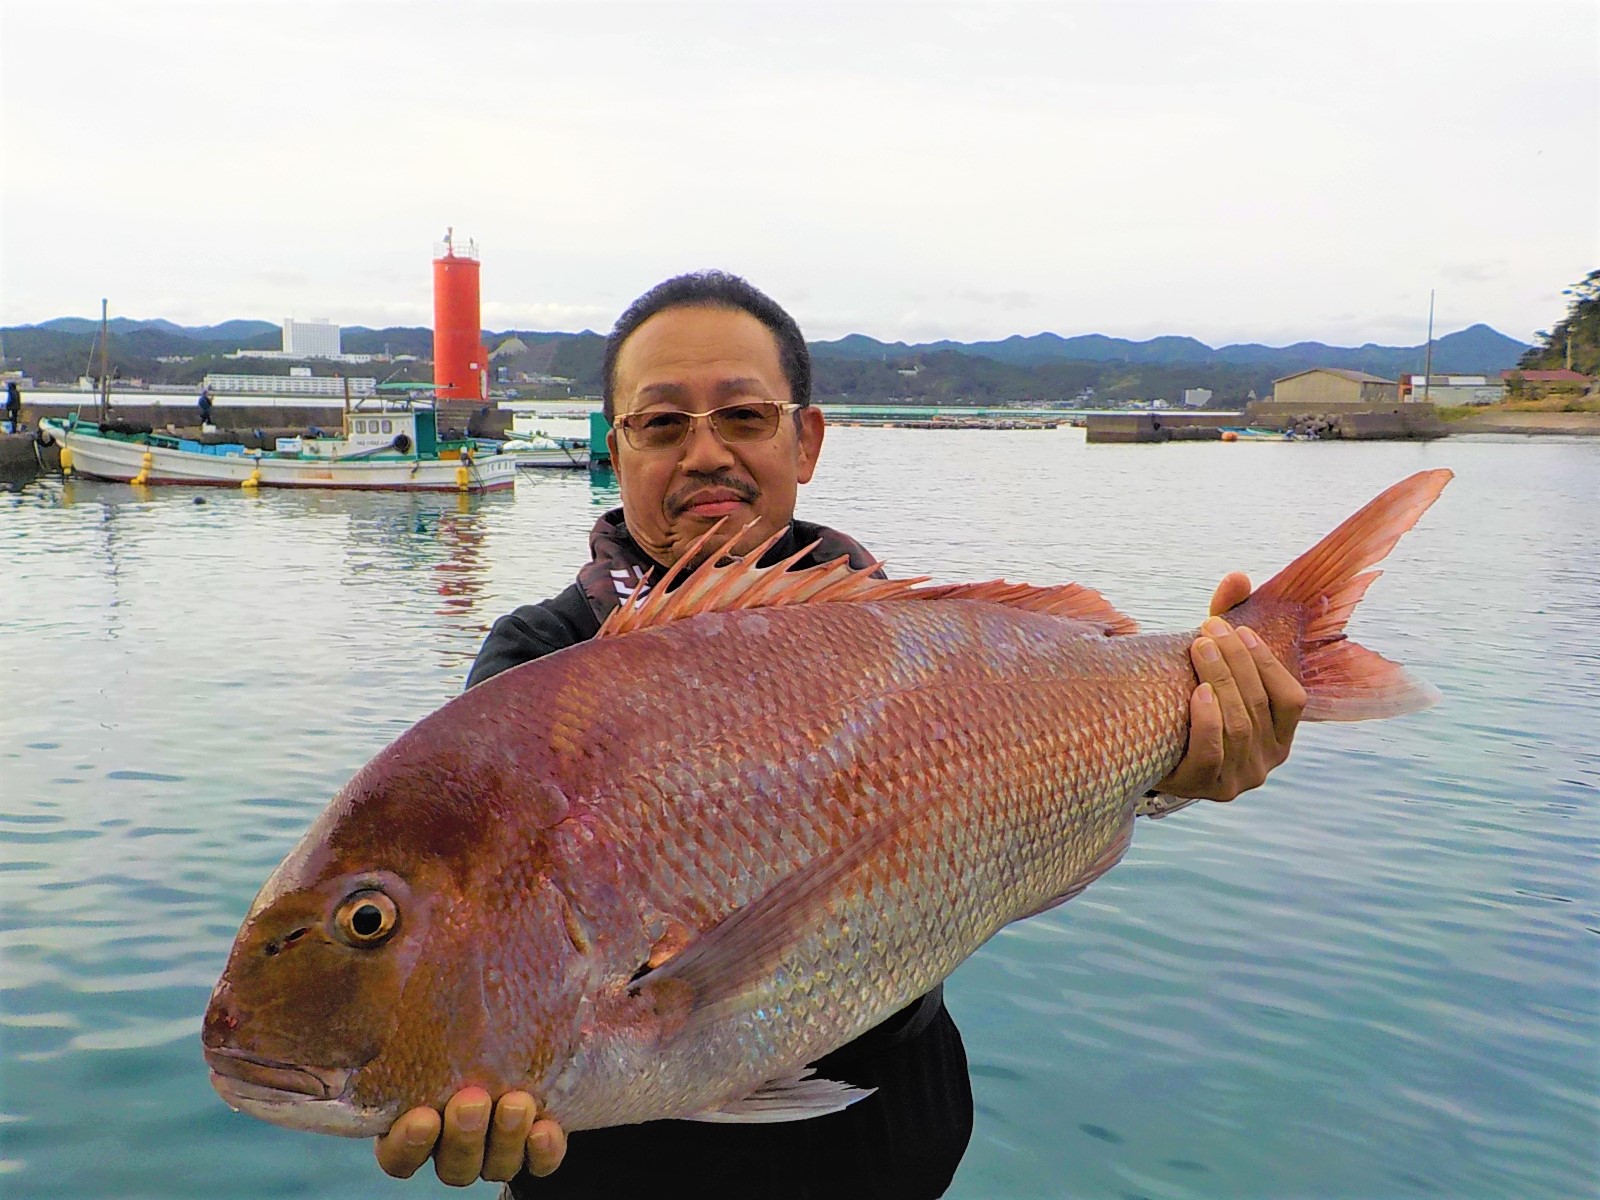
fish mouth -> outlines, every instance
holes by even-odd
[[[355,1104],[347,1094],[355,1070],[300,1067],[237,1051],[207,1048],[203,1053],[211,1068],[209,1081],[226,1104],[235,1110],[284,1128],[349,1137],[375,1137],[387,1132],[399,1115],[399,1105],[371,1106]]]
[[[354,1071],[348,1069],[303,1067],[236,1050],[206,1047],[203,1054],[211,1070],[212,1084],[227,1100],[230,1096],[269,1103],[273,1101],[336,1100],[344,1094]]]

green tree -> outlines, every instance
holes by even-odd
[[[1519,359],[1518,366],[1524,370],[1555,370],[1567,366],[1570,342],[1571,365],[1574,370],[1589,375],[1600,374],[1600,268],[1591,272],[1581,281],[1564,290],[1563,294],[1570,298],[1566,316],[1550,330],[1537,332],[1538,343]]]

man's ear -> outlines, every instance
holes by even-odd
[[[802,484],[808,483],[813,475],[824,438],[825,422],[822,412],[814,405],[807,405],[796,412],[799,420],[797,473],[797,481]]]
[[[606,437],[606,444],[611,461],[614,467],[617,460],[618,442],[615,426],[608,430]]]

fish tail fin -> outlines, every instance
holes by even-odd
[[[1445,468],[1417,473],[1386,490],[1260,588],[1227,618],[1248,625],[1258,616],[1270,625],[1270,612],[1287,608],[1301,617],[1298,645],[1301,682],[1309,696],[1303,719],[1323,721],[1352,721],[1395,716],[1424,709],[1437,701],[1439,692],[1411,676],[1399,665],[1348,639],[1343,629],[1370,585],[1383,573],[1366,569],[1383,559],[1440,494],[1454,474]]]

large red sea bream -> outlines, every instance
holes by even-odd
[[[413,1105],[440,1106],[462,1086],[528,1090],[569,1131],[663,1118],[783,1121],[835,1110],[865,1095],[845,1081],[808,1078],[808,1065],[930,989],[1007,924],[1069,899],[1114,865],[1127,848],[1147,790],[1182,758],[1188,729],[1191,633],[1135,635],[1133,623],[1085,588],[876,580],[841,563],[809,570],[758,569],[745,562],[706,566],[614,614],[596,639],[493,677],[422,720],[371,761],[342,789],[264,886],[247,915],[204,1019],[203,1042],[214,1085],[229,1104],[278,1125],[353,1136],[379,1134]],[[1451,472],[1435,469],[1393,486],[1226,616],[1255,629],[1308,690],[1307,720],[1384,718],[1427,706],[1434,694],[1341,632],[1381,560],[1445,487]]]

